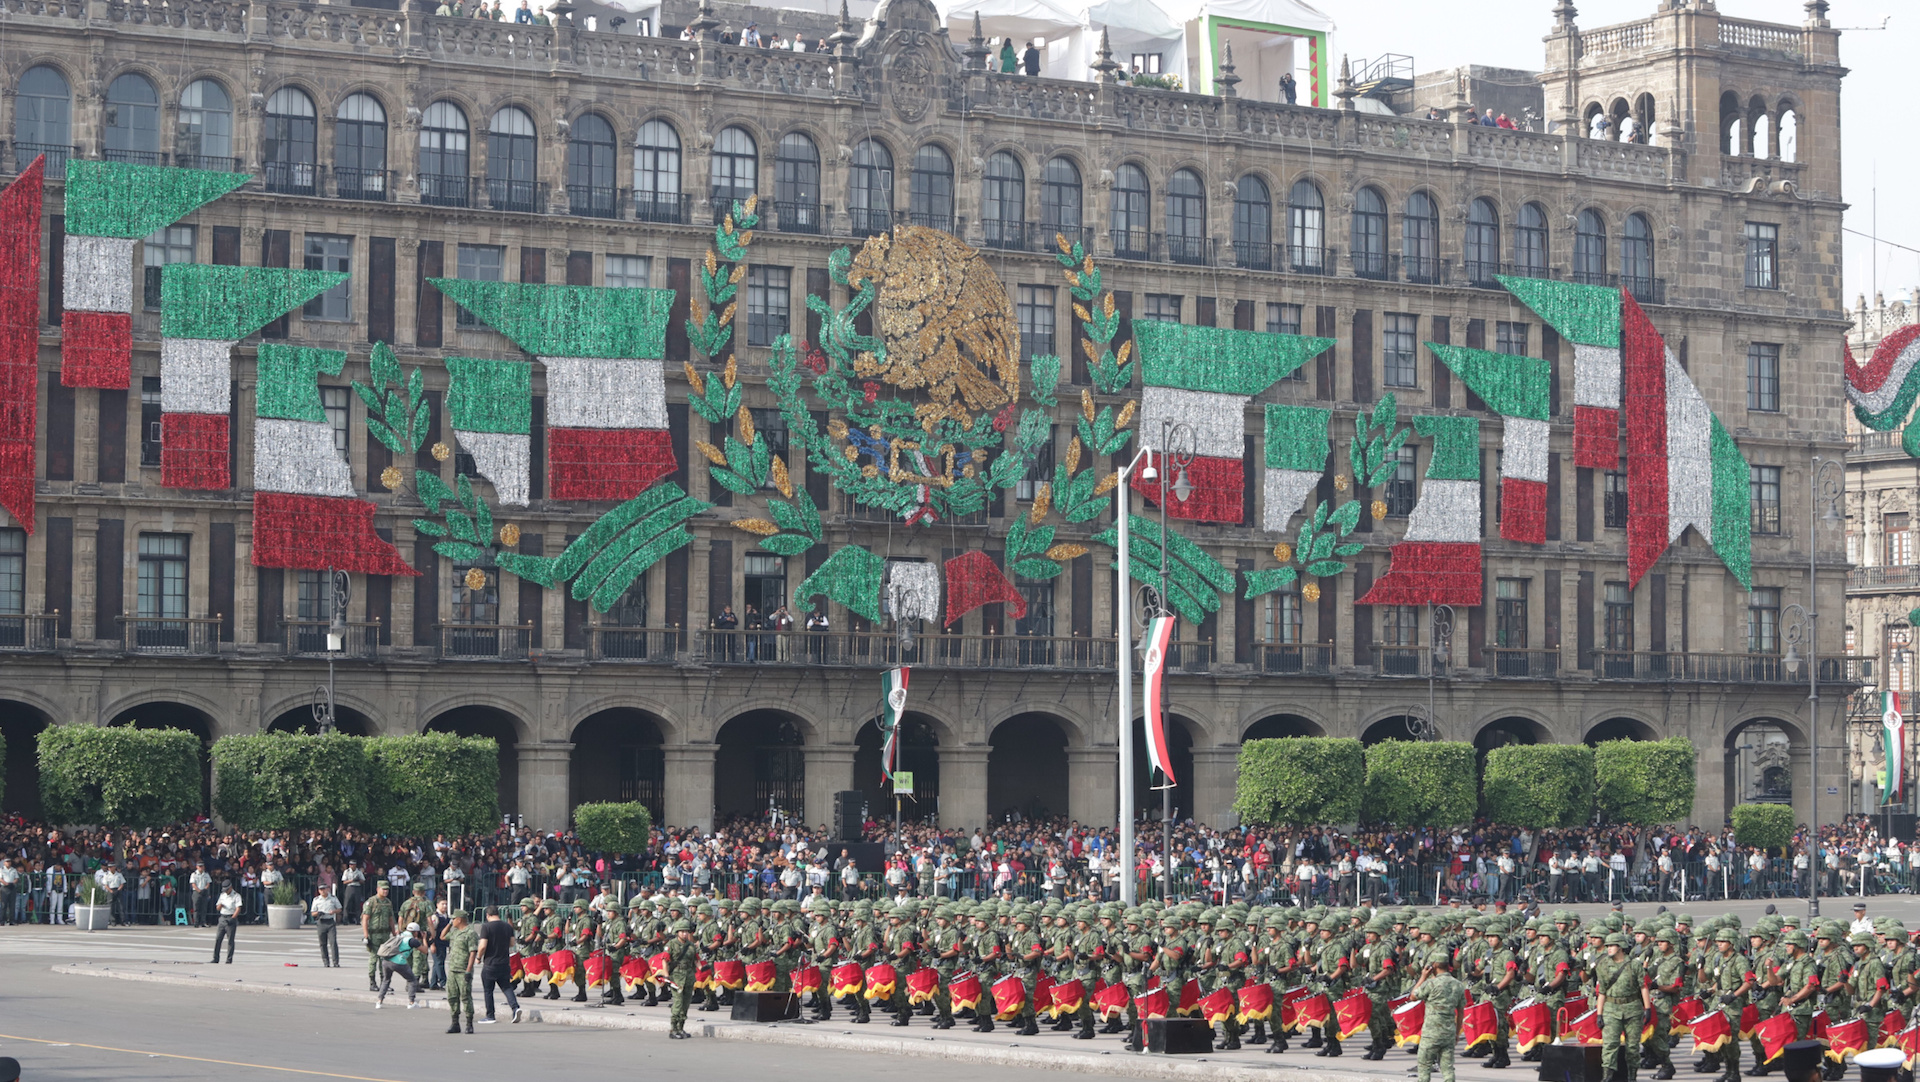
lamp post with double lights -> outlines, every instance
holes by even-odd
[[[329,603],[329,623],[326,634],[328,672],[326,686],[317,689],[312,710],[318,732],[324,734],[334,732],[337,726],[334,669],[336,657],[345,649],[347,632],[345,613],[350,596],[350,575],[345,571],[329,568],[327,583]]]
[[[1809,813],[1812,837],[1809,859],[1809,917],[1819,917],[1818,877],[1821,865],[1820,826],[1818,808],[1820,793],[1819,754],[1819,666],[1817,656],[1817,534],[1819,523],[1840,523],[1839,501],[1843,492],[1838,474],[1843,468],[1841,461],[1813,456],[1810,476],[1809,533],[1809,571],[1807,605],[1792,604],[1781,611],[1782,637],[1787,650],[1782,661],[1789,677],[1797,677],[1803,662],[1808,674],[1810,773],[1812,779]],[[1806,648],[1804,662],[1799,652],[1802,645]]]

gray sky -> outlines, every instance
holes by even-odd
[[[1873,231],[1872,192],[1877,167],[1879,193],[1878,234],[1884,240],[1920,250],[1920,145],[1907,136],[1890,143],[1878,138],[1884,123],[1899,127],[1911,109],[1896,102],[1912,95],[1914,64],[1920,63],[1920,10],[1909,0],[1835,0],[1828,19],[1838,28],[1878,26],[1887,15],[1894,16],[1888,30],[1843,32],[1840,44],[1841,61],[1851,70],[1842,87],[1844,197],[1850,204],[1845,225],[1864,234]],[[1542,38],[1551,29],[1553,0],[1504,1],[1492,9],[1410,0],[1319,0],[1317,5],[1338,23],[1333,49],[1358,61],[1391,52],[1411,54],[1419,72],[1469,63],[1539,70],[1545,58]],[[1656,10],[1658,0],[1576,0],[1579,25],[1588,29],[1643,18]],[[1879,249],[1878,286],[1889,297],[1920,285],[1920,255],[1883,245]],[[1805,19],[1801,0],[1718,0],[1719,11],[1734,17],[1797,25]],[[1865,236],[1845,236],[1845,304],[1873,290],[1873,246]]]

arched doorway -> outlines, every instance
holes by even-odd
[[[1637,719],[1625,717],[1615,717],[1604,720],[1590,729],[1583,741],[1590,746],[1596,746],[1602,742],[1618,740],[1649,741],[1659,739],[1651,725]]]
[[[1177,783],[1172,792],[1172,805],[1176,819],[1186,819],[1194,814],[1193,766],[1191,721],[1174,713],[1167,718],[1167,736],[1173,772]],[[1153,775],[1147,749],[1144,722],[1133,725],[1134,791],[1136,810],[1143,811],[1149,819],[1159,820],[1163,807],[1163,792],[1155,787],[1163,781]]]
[[[580,723],[573,732],[570,771],[571,803],[637,802],[647,806],[656,824],[664,817],[665,766],[662,729],[656,715],[636,708],[614,708],[597,712]]]
[[[901,801],[901,815],[904,820],[932,820],[937,814],[939,789],[939,734],[931,721],[923,715],[908,711],[902,719],[897,769],[913,774],[913,797]],[[854,786],[864,792],[868,806],[876,817],[890,816],[893,806],[892,791],[881,770],[882,737],[876,721],[868,721],[855,735]]]
[[[518,755],[516,746],[520,739],[520,726],[513,714],[499,708],[475,705],[456,708],[437,715],[425,727],[425,731],[450,733],[461,736],[491,738],[496,741],[499,769],[497,796],[501,814],[509,818],[518,814]]]
[[[1319,724],[1298,715],[1288,714],[1274,714],[1260,719],[1247,728],[1241,739],[1243,743],[1254,740],[1308,737],[1324,737],[1325,731]]]
[[[210,716],[197,708],[183,704],[168,702],[152,702],[122,711],[109,722],[110,726],[130,725],[139,729],[174,729],[192,732],[199,738],[201,745],[201,759],[203,812],[211,812],[211,767],[209,750],[213,742],[213,722]]]
[[[1512,745],[1529,745],[1551,742],[1550,737],[1543,726],[1530,718],[1511,716],[1497,719],[1484,725],[1476,735],[1473,742],[1480,759],[1483,763],[1487,753],[1497,748]]]
[[[1068,769],[1066,729],[1056,717],[1042,713],[1025,713],[1008,719],[995,728],[989,738],[988,773],[988,814],[992,821],[1003,821],[1014,813],[1030,819],[1066,815],[1068,807]]]
[[[4,791],[0,796],[0,811],[19,814],[28,821],[39,821],[42,816],[40,801],[37,740],[39,733],[51,725],[51,719],[38,708],[12,700],[0,700],[0,738],[4,739],[6,748]]]
[[[318,732],[318,724],[311,706],[304,705],[287,710],[271,721],[266,727],[266,731],[313,734]],[[373,734],[373,726],[370,718],[360,711],[335,703],[335,732],[356,737],[366,737]]]
[[[716,821],[738,816],[764,821],[772,808],[805,823],[805,733],[797,718],[779,710],[755,710],[729,720],[716,735],[714,794]]]
[[[1411,741],[1424,739],[1424,735],[1417,727],[1423,724],[1422,719],[1409,715],[1398,715],[1380,719],[1368,727],[1363,733],[1361,739],[1363,745],[1369,746],[1391,740]]]
[[[1751,720],[1735,727],[1727,737],[1724,750],[1725,805],[1728,810],[1740,803],[1793,803],[1795,762],[1803,743],[1797,729],[1781,721],[1763,718]]]

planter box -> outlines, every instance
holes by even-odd
[[[304,909],[301,905],[282,905],[268,904],[267,908],[267,924],[270,929],[283,930],[298,930],[303,923]]]
[[[98,906],[76,905],[74,909],[75,916],[74,923],[78,929],[85,931],[106,930],[110,923],[112,909],[108,906]]]

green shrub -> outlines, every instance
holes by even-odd
[[[1470,822],[1478,805],[1475,747],[1470,743],[1387,741],[1368,748],[1362,817],[1365,821],[1400,826],[1453,826]]]
[[[86,906],[103,906],[109,904],[110,897],[107,891],[102,887],[90,876],[84,876],[81,881],[77,892],[79,904]]]
[[[1695,789],[1695,750],[1691,742],[1680,736],[1658,741],[1609,741],[1598,744],[1594,754],[1595,802],[1607,823],[1643,825],[1682,824],[1691,818]]]
[[[212,748],[215,785],[214,810],[227,823],[241,830],[325,830],[340,826],[359,826],[368,823],[368,770],[364,739],[340,734],[313,735],[272,732],[253,735],[223,737]]]
[[[1514,744],[1493,749],[1488,754],[1481,783],[1482,803],[1486,816],[1496,824],[1534,828],[1577,826],[1588,822],[1594,803],[1594,750],[1584,745]]]
[[[1333,738],[1286,738],[1250,741],[1242,745],[1238,760],[1237,795],[1234,808],[1244,822],[1264,824],[1306,825],[1355,822],[1360,816],[1360,800],[1366,776],[1366,753],[1358,740]]]
[[[198,814],[202,808],[201,744],[197,735],[183,730],[63,725],[43,729],[37,741],[44,815],[52,823],[144,828],[174,824]]]
[[[270,896],[270,904],[283,906],[300,905],[300,899],[297,891],[291,879],[284,878],[275,884]]]
[[[499,765],[495,740],[483,737],[461,737],[441,732],[408,736],[366,738],[363,745],[367,759],[369,786],[368,827],[374,831],[418,837],[492,830],[499,820],[497,792]]]
[[[1730,816],[1736,840],[1740,845],[1774,849],[1786,846],[1791,840],[1795,824],[1794,812],[1790,804],[1771,804],[1749,803],[1734,806]]]
[[[574,809],[575,828],[581,844],[587,849],[613,855],[632,855],[644,852],[652,825],[650,812],[645,805],[636,802],[624,803],[583,803]]]

